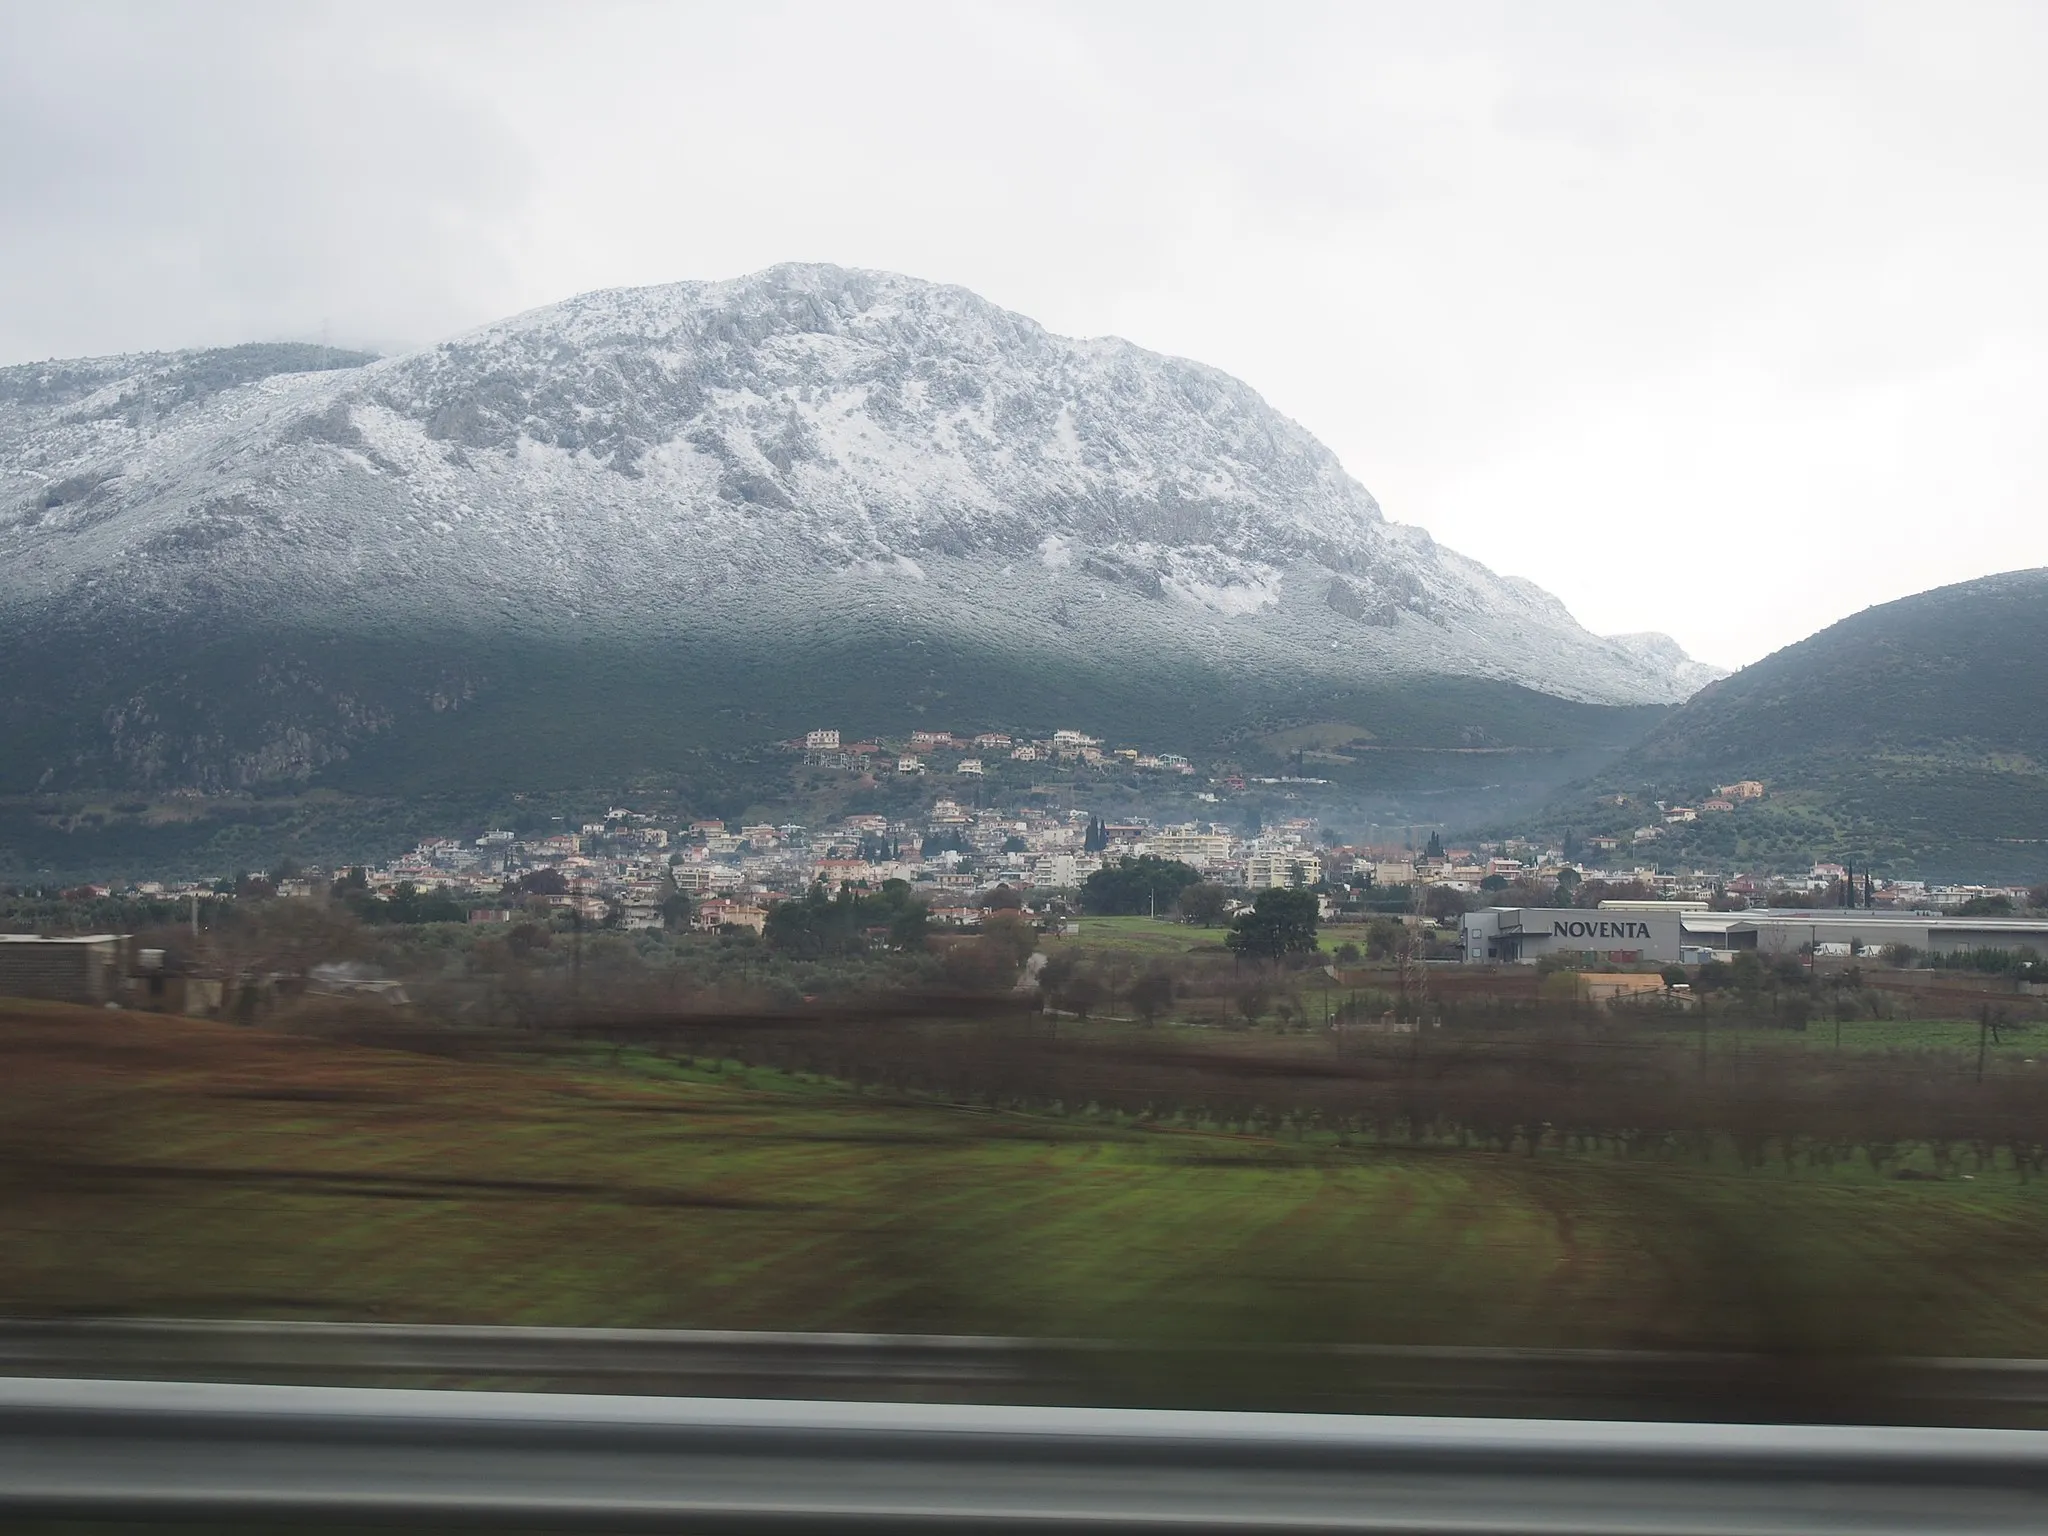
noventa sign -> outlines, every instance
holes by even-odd
[[[1647,922],[1631,920],[1553,920],[1552,936],[1556,938],[1648,940],[1653,936]]]

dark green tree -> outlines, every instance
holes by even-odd
[[[671,888],[658,907],[665,929],[670,932],[681,932],[688,928],[693,911],[693,905],[689,896],[679,890]]]
[[[1423,912],[1434,921],[1441,923],[1453,921],[1471,908],[1470,904],[1462,893],[1448,886],[1436,885],[1429,888],[1423,898]]]
[[[1394,956],[1402,940],[1404,926],[1393,917],[1379,916],[1372,919],[1366,930],[1366,953],[1373,960],[1386,960]]]
[[[529,871],[507,884],[504,891],[509,895],[557,896],[569,894],[569,882],[559,868],[548,866]]]
[[[1250,912],[1240,914],[1226,938],[1226,945],[1240,957],[1277,962],[1288,954],[1313,952],[1317,949],[1318,901],[1312,891],[1276,887],[1260,891]]]
[[[1176,902],[1177,910],[1184,921],[1212,928],[1224,915],[1228,896],[1224,887],[1213,882],[1199,881],[1182,888]]]
[[[1147,1026],[1153,1025],[1161,1014],[1171,1007],[1177,995],[1177,984],[1171,972],[1160,966],[1155,966],[1138,977],[1130,986],[1126,995],[1131,1006]]]
[[[411,881],[396,884],[388,900],[366,895],[353,896],[346,901],[349,908],[363,923],[409,925],[444,922],[457,923],[466,921],[467,911],[463,904],[443,889],[421,890]]]
[[[860,954],[880,941],[899,949],[921,948],[927,931],[928,908],[916,898],[907,882],[890,880],[876,893],[862,894],[844,885],[836,896],[828,894],[822,882],[813,885],[803,897],[777,904],[768,914],[763,936],[771,950],[801,960]]]
[[[1136,857],[1125,856],[1089,875],[1080,892],[1084,911],[1094,915],[1140,915],[1155,911],[1171,913],[1183,889],[1200,881],[1200,874],[1182,861],[1164,859],[1149,854]]]

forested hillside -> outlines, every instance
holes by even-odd
[[[1898,874],[2030,879],[2048,872],[2048,569],[2037,568],[1959,584],[1867,609],[1702,690],[1595,780],[1554,807],[1550,820],[1586,831],[1624,830],[1660,820],[1654,802],[1695,803],[1723,783],[1758,778],[1770,786],[1765,801],[1662,831],[1655,847],[1662,861],[1704,858],[1794,864],[1812,857],[1851,857]]]

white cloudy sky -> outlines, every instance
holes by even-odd
[[[1990,571],[2046,563],[2048,288],[2048,6],[1941,3],[1175,4],[199,4],[0,1],[0,361],[291,336],[398,349],[590,287],[737,274],[788,258],[882,267],[964,284],[1068,334],[1115,333],[1235,371],[1329,442],[1395,518],[1558,592],[1596,630],[1667,629],[1702,657],[1740,664],[1865,604]]]

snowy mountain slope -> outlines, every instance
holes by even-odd
[[[487,686],[491,637],[573,652],[650,645],[804,671],[809,685],[884,635],[936,658],[995,657],[1013,674],[1047,677],[1042,708],[1059,706],[1058,672],[1081,658],[1166,687],[1193,668],[1205,687],[1313,705],[1317,690],[1450,676],[1515,684],[1562,699],[1615,705],[1670,703],[1693,691],[1686,658],[1660,636],[1601,640],[1532,583],[1502,577],[1394,523],[1316,440],[1227,374],[1110,339],[1062,339],[959,288],[824,266],[782,266],[742,279],[586,294],[411,355],[338,367],[317,349],[253,348],[0,369],[0,631],[70,677],[15,700],[14,717],[37,727],[42,781],[80,771],[136,718],[167,719],[162,687],[214,702],[139,753],[113,748],[122,775],[247,779],[310,772],[419,708],[439,713]],[[142,686],[116,637],[132,637],[151,663],[239,635],[325,637],[382,639],[432,631],[434,644],[405,646],[404,682],[346,677],[309,654],[264,685],[293,704],[269,722],[222,677]],[[982,723],[1014,723],[1001,696],[973,703]]]
[[[1637,632],[1606,637],[1610,643],[1630,653],[1645,665],[1668,677],[1678,699],[1688,698],[1708,684],[1728,675],[1727,669],[1691,658],[1675,640],[1659,632]]]

